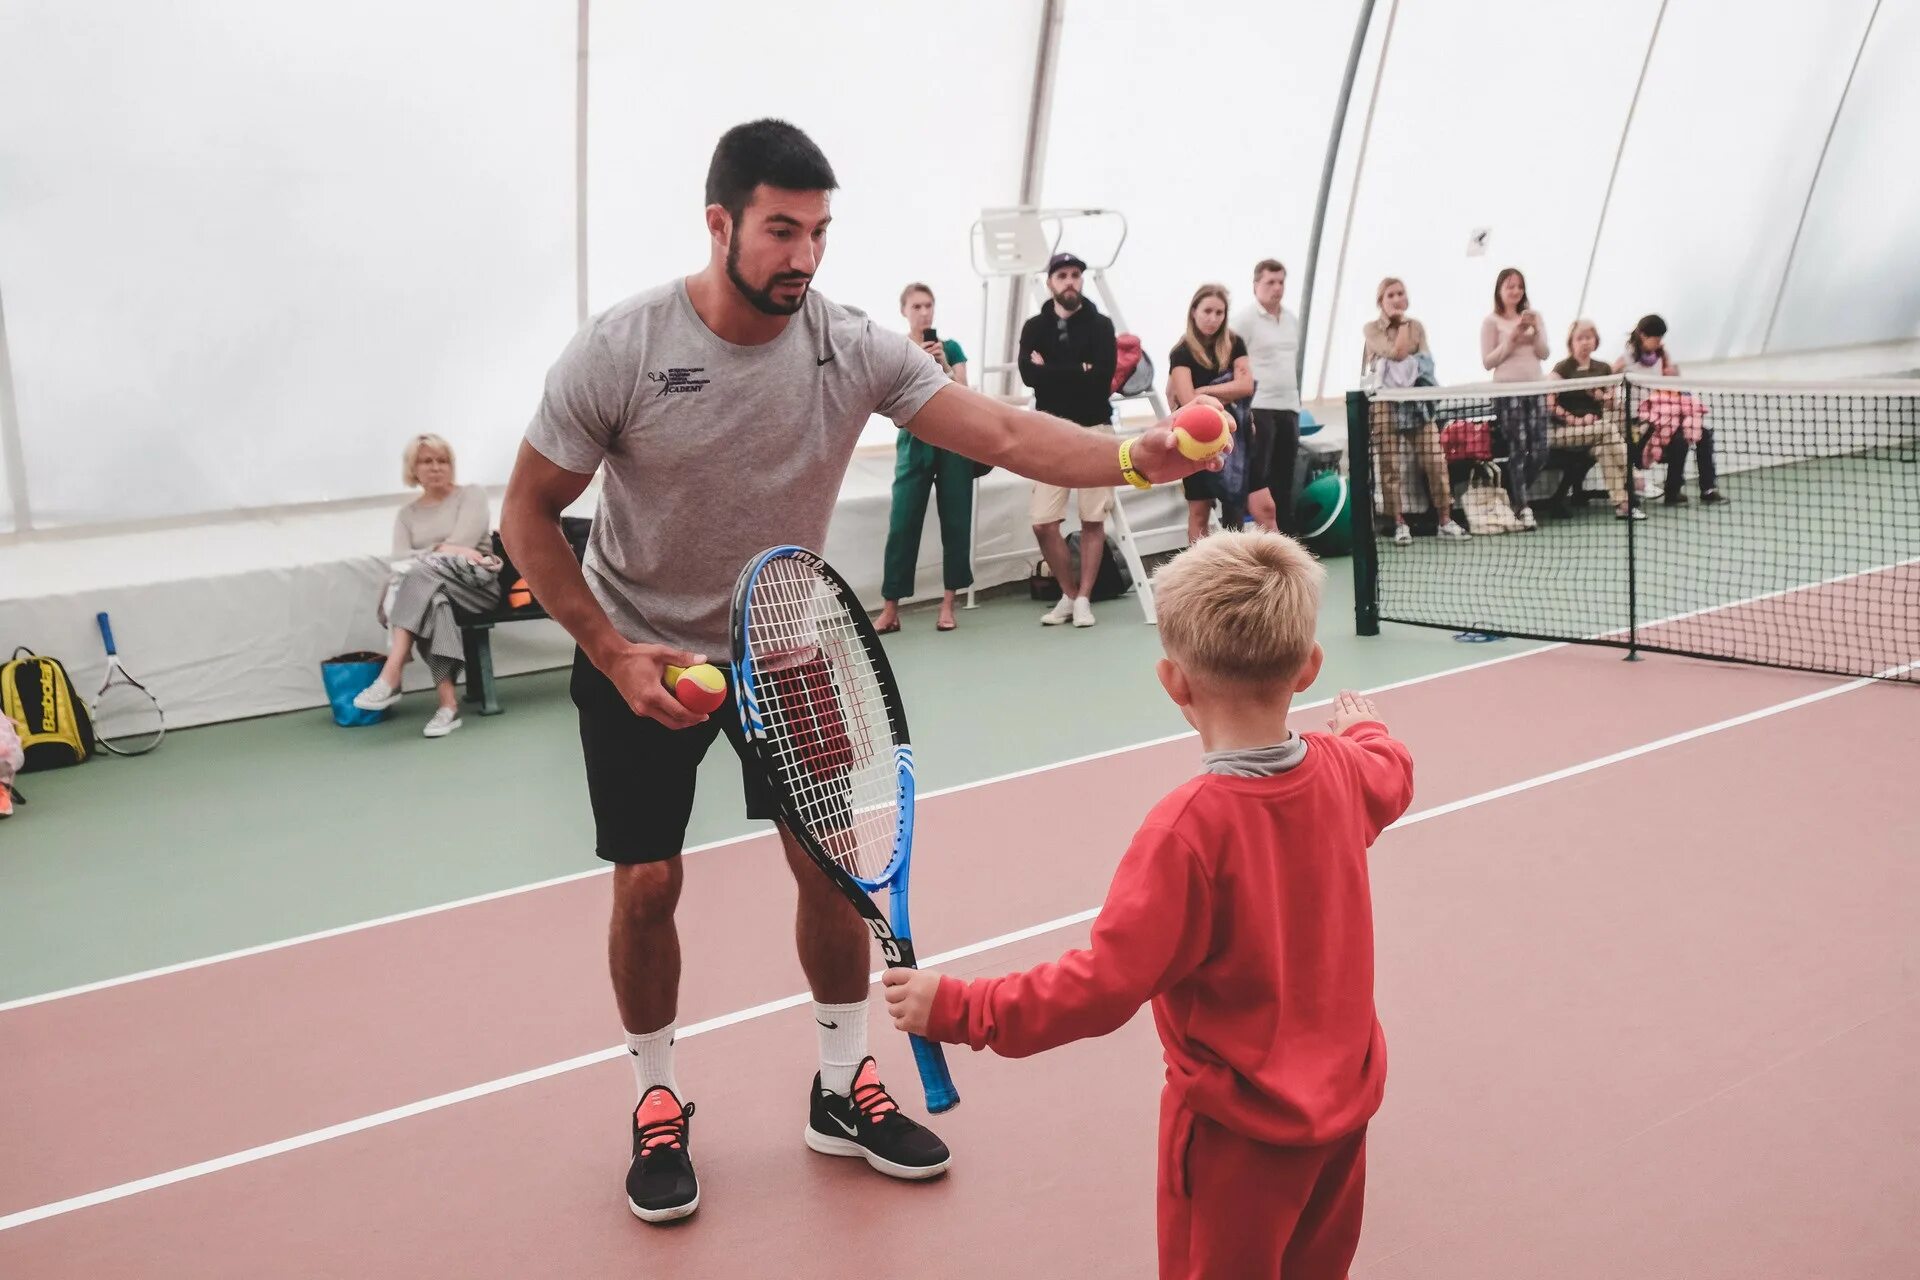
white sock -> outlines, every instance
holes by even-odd
[[[676,1026],[671,1023],[646,1034],[625,1033],[625,1043],[630,1056],[640,1097],[653,1087],[664,1085],[673,1091],[676,1098],[681,1096],[673,1070],[672,1048]]]
[[[821,1084],[826,1090],[844,1096],[850,1094],[859,1064],[868,1055],[867,1038],[867,1005],[864,1001],[848,1004],[825,1004],[816,1001],[813,1006],[819,1039]]]

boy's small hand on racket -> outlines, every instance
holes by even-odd
[[[708,661],[704,655],[666,646],[623,642],[619,647],[596,663],[616,687],[629,707],[638,715],[654,720],[672,729],[690,728],[705,721],[707,716],[694,712],[681,703],[664,684],[666,666],[693,667]]]
[[[1380,722],[1374,703],[1368,698],[1351,690],[1343,690],[1334,701],[1334,713],[1328,722],[1330,730],[1338,735],[1353,725],[1364,722]]]
[[[890,1014],[897,1029],[908,1034],[925,1036],[941,977],[936,973],[920,969],[892,968],[883,973],[884,992]]]

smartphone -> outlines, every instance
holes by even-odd
[[[922,331],[922,343],[939,342],[937,331],[932,328],[927,328]]]

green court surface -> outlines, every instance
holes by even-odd
[[[503,681],[504,716],[466,716],[464,729],[438,742],[419,736],[432,699],[411,696],[379,727],[338,729],[324,709],[173,733],[154,755],[132,760],[103,757],[82,767],[24,778],[31,804],[0,826],[0,1001],[15,999],[588,870],[597,865],[565,671]],[[1153,676],[1159,641],[1130,598],[1100,606],[1095,629],[1039,628],[1040,605],[1005,596],[962,615],[959,632],[936,634],[931,612],[912,609],[888,644],[905,691],[923,790],[948,787],[1184,732],[1187,727]],[[1343,686],[1374,687],[1527,648],[1523,642],[1466,646],[1439,632],[1397,627],[1369,640],[1353,635],[1350,562],[1333,560],[1320,633],[1329,657],[1311,700]],[[688,840],[695,845],[747,832],[733,753],[720,744],[709,754]],[[1036,842],[1072,838],[1072,806],[1104,800],[1063,796],[1056,829],[1032,833]]]
[[[1632,525],[1633,607],[1629,608],[1628,522],[1616,520],[1603,496],[1561,513],[1542,505],[1539,532],[1476,538],[1466,544],[1419,536],[1408,547],[1378,546],[1381,618],[1459,628],[1477,627],[1565,638],[1592,636],[1638,626],[1826,583],[1833,634],[1806,638],[1836,646],[1846,633],[1878,628],[1886,651],[1903,650],[1909,638],[1891,606],[1912,596],[1884,573],[1920,558],[1920,447],[1909,446],[1736,473],[1724,479],[1725,505],[1668,507],[1651,498],[1646,519]],[[1766,618],[1735,616],[1721,642],[1767,644]]]

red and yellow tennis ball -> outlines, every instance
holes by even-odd
[[[1230,440],[1232,423],[1230,415],[1208,402],[1194,400],[1173,415],[1172,426],[1178,451],[1189,460],[1199,461],[1209,459],[1223,450]]]
[[[727,685],[724,675],[712,664],[702,664],[684,668],[669,665],[665,669],[665,683],[684,707],[698,714],[711,714],[723,705],[727,697]]]

